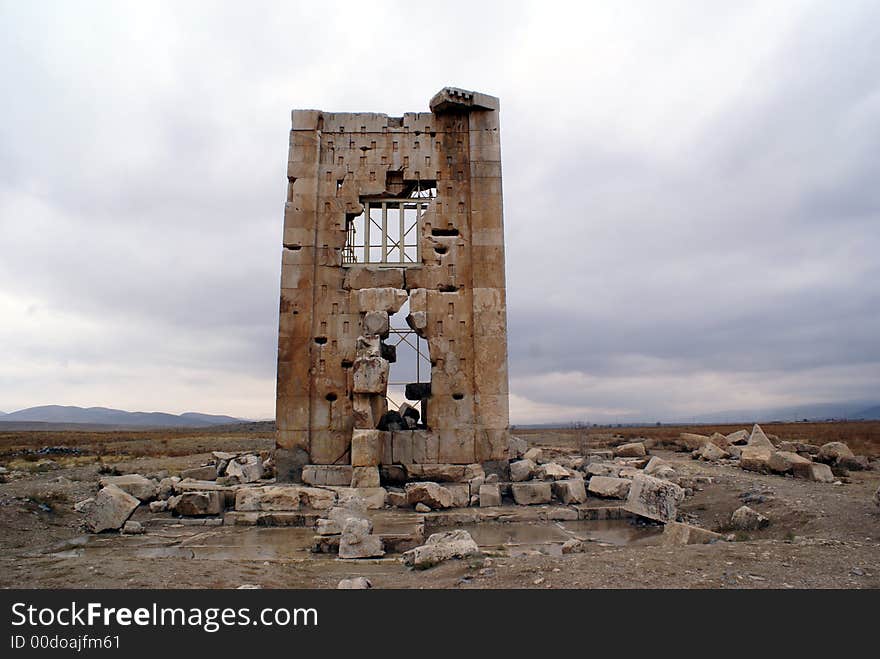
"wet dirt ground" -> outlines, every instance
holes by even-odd
[[[681,509],[688,521],[710,529],[723,530],[730,513],[745,502],[773,520],[766,530],[738,534],[735,542],[669,548],[658,543],[659,528],[635,524],[631,520],[492,523],[466,527],[488,555],[484,560],[450,561],[425,571],[407,570],[396,555],[380,559],[347,561],[309,552],[312,534],[310,529],[241,527],[151,526],[145,536],[85,535],[71,504],[95,493],[99,464],[73,464],[49,471],[30,473],[0,485],[0,588],[235,588],[246,584],[268,588],[333,588],[344,577],[366,576],[379,588],[880,588],[880,510],[870,500],[880,481],[880,471],[854,472],[839,485],[822,484],[695,461],[686,454],[654,450],[683,474],[712,478],[687,498]],[[207,454],[170,457],[139,457],[116,462],[121,471],[147,473],[165,469],[175,471],[201,463]],[[585,553],[562,555],[561,543],[573,536],[588,539]]]

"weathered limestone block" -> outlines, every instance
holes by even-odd
[[[633,442],[619,445],[614,451],[616,457],[638,457],[645,456],[647,453],[645,446],[643,442]]]
[[[416,483],[407,483],[405,487],[407,502],[411,505],[415,505],[421,503],[433,509],[440,509],[453,507],[454,502],[453,495],[451,491],[435,482],[420,482]]]
[[[743,447],[740,459],[740,467],[745,470],[754,471],[765,473],[770,469],[769,465],[771,457],[774,452],[773,448],[767,448],[762,445],[748,445]]]
[[[459,429],[442,429],[438,431],[438,460],[443,463],[458,464],[472,464],[475,460],[474,430]]]
[[[818,457],[818,461],[829,464],[838,462],[843,458],[851,458],[855,456],[849,447],[845,443],[835,441],[829,442],[821,446]]]
[[[664,460],[656,456],[653,456],[645,467],[644,470],[645,474],[667,479],[675,473],[674,469]]]
[[[731,433],[725,437],[729,445],[742,445],[747,443],[749,435],[749,432],[746,430],[739,430]]]
[[[616,477],[602,476],[594,476],[590,479],[588,489],[590,493],[596,496],[605,498],[626,499],[629,493],[631,485],[631,480]]]
[[[355,429],[352,434],[351,453],[351,463],[353,467],[374,467],[379,465],[381,461],[381,453],[386,432],[373,429],[368,430],[362,429]]]
[[[820,463],[810,463],[805,465],[801,464],[797,464],[793,465],[793,474],[797,477],[816,482],[827,483],[834,483],[836,479],[829,465]]]
[[[352,467],[349,465],[307,465],[303,468],[302,477],[302,482],[308,485],[321,486],[349,486],[352,478]]]
[[[173,497],[168,500],[168,508],[178,515],[185,516],[193,516],[216,515],[220,514],[224,509],[224,499],[220,492],[214,491],[210,491],[202,492],[194,491],[192,492],[185,492],[179,495]]]
[[[559,480],[552,483],[552,487],[553,493],[559,501],[565,504],[570,504],[585,503],[587,495],[583,479],[572,479],[570,480]]]
[[[467,483],[447,483],[442,486],[451,493],[453,500],[452,507],[458,508],[470,506],[470,485]]]
[[[536,478],[540,479],[540,480],[553,481],[569,478],[571,475],[569,470],[555,463],[546,463],[536,469]]]
[[[383,288],[368,288],[359,290],[352,296],[355,297],[358,310],[363,313],[370,311],[381,311],[392,314],[396,313],[407,300],[409,296],[404,289],[385,287]]]
[[[337,586],[337,589],[368,589],[372,588],[372,582],[368,579],[364,577],[356,577],[352,578],[348,578],[340,580]]]
[[[752,531],[761,529],[769,525],[770,519],[749,507],[744,505],[734,511],[731,517],[731,527],[738,530],[747,531]]]
[[[140,500],[113,484],[106,484],[93,499],[86,500],[81,507],[85,517],[85,524],[92,532],[97,533],[106,530],[115,530],[121,528],[138,506]]]
[[[695,453],[696,456],[703,460],[712,461],[723,459],[730,456],[727,452],[716,444],[712,442],[708,442],[698,449]]]
[[[364,314],[363,325],[363,331],[365,335],[374,335],[384,338],[389,335],[390,325],[389,317],[387,313],[383,311],[369,311]]]
[[[684,500],[685,494],[681,487],[673,483],[650,476],[641,474],[634,477],[624,508],[628,511],[647,518],[665,522],[675,521],[677,514],[678,505]]]
[[[487,484],[485,483],[479,486],[479,507],[490,507],[502,505],[502,500],[500,486],[498,483]]]
[[[748,440],[747,446],[765,448],[771,450],[775,450],[775,447],[758,424],[755,424]]]
[[[352,475],[351,488],[376,488],[380,487],[380,476],[378,466],[354,466],[352,470]]]
[[[552,496],[551,484],[548,482],[537,482],[533,481],[514,483],[511,486],[511,491],[515,502],[519,505],[529,505],[550,503]]]
[[[410,465],[405,465],[408,479],[419,481],[456,482],[461,482],[465,480],[466,465],[434,464],[412,464]]]
[[[226,468],[226,475],[237,478],[240,483],[250,483],[255,482],[263,477],[263,466],[262,461],[258,455],[246,455],[230,460]]]
[[[524,459],[510,463],[510,477],[512,482],[520,482],[529,480],[534,474],[537,468],[535,462],[529,459]]]
[[[384,551],[381,537],[377,535],[372,535],[372,524],[368,519],[349,517],[344,523],[339,545],[339,557],[345,559],[380,557],[384,555]]]
[[[799,465],[797,469],[805,469],[812,461],[795,453],[784,451],[775,451],[770,457],[767,464],[768,468],[772,471],[778,473],[789,473],[795,469],[795,465]]]
[[[543,462],[543,451],[539,448],[535,447],[524,451],[523,458],[533,461],[535,463],[539,464]]]
[[[190,478],[198,480],[214,480],[218,475],[216,467],[214,464],[210,464],[192,468],[181,470],[180,475],[181,478]]]
[[[320,488],[295,485],[277,485],[249,488],[241,488],[236,491],[235,500],[235,510],[240,511],[296,511],[303,508],[320,509],[328,509],[333,506],[336,500],[336,495],[332,490]]]
[[[158,489],[157,483],[139,474],[129,474],[127,475],[113,476],[101,478],[99,481],[100,487],[105,487],[113,485],[141,501],[148,501],[156,496]]]
[[[343,288],[347,290],[356,290],[370,288],[385,288],[404,289],[404,270],[400,268],[382,268],[365,266],[346,268]]]
[[[353,393],[358,394],[379,394],[384,396],[387,389],[389,370],[389,362],[381,357],[360,357],[354,361],[353,376]]]
[[[674,545],[707,544],[725,540],[726,538],[721,534],[688,524],[671,521],[666,524],[661,539],[662,545]]]
[[[617,465],[601,462],[591,462],[584,466],[584,473],[592,477],[600,476],[601,477],[617,477],[621,468]]]
[[[405,565],[419,569],[425,569],[444,561],[455,558],[464,558],[481,555],[478,546],[469,533],[460,529],[432,534],[428,539],[425,544],[403,553],[403,561]]]
[[[693,451],[698,449],[710,441],[708,436],[691,433],[680,433],[679,437],[677,441],[678,446],[687,451]]]
[[[515,460],[521,458],[528,449],[528,443],[523,439],[513,436],[509,436],[508,443],[508,458],[511,460]]]

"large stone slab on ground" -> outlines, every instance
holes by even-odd
[[[556,463],[546,463],[537,468],[535,477],[541,480],[550,481],[565,479],[570,477],[570,473],[569,470]]]
[[[512,495],[516,503],[520,505],[532,505],[550,503],[552,496],[552,491],[550,482],[534,482],[514,483],[511,486]]]
[[[128,475],[113,476],[101,478],[99,481],[101,487],[113,485],[141,501],[145,502],[155,498],[158,491],[158,486],[156,482],[139,474],[126,474]]]
[[[796,468],[801,469],[805,469],[812,461],[799,455],[796,453],[784,451],[777,451],[772,453],[768,461],[767,465],[771,471],[778,473],[787,473],[791,472]]]
[[[628,479],[608,476],[593,476],[589,482],[588,490],[592,495],[604,498],[626,499],[629,493],[632,481]]]
[[[116,530],[122,527],[140,503],[139,499],[111,483],[101,489],[93,499],[84,503],[81,510],[85,515],[84,523],[93,532],[98,533],[105,530]]]
[[[421,503],[432,509],[438,509],[449,508],[453,506],[453,495],[450,490],[434,482],[419,482],[415,483],[406,483],[405,488],[407,499],[410,505],[415,505]]]
[[[695,452],[698,458],[703,460],[710,461],[720,460],[730,456],[727,451],[721,448],[713,442],[709,442],[705,444]]]
[[[336,495],[333,490],[295,485],[277,485],[269,486],[237,489],[235,500],[235,510],[240,511],[296,511],[302,508],[321,509],[328,509],[333,506],[336,500]]]
[[[432,534],[428,539],[425,544],[403,553],[403,562],[408,566],[420,569],[428,568],[446,560],[481,555],[479,547],[467,531],[456,529],[456,530]]]
[[[613,450],[616,457],[641,457],[647,455],[647,451],[643,442],[633,442],[620,445]]]
[[[792,473],[797,477],[816,482],[827,483],[834,483],[836,479],[829,465],[821,463],[810,463],[805,465],[798,464],[793,466]]]
[[[568,480],[560,480],[552,483],[552,489],[553,493],[559,501],[565,504],[571,504],[584,503],[587,497],[585,485],[583,479],[572,479]]]
[[[218,476],[215,464],[211,464],[182,470],[180,472],[180,478],[190,478],[198,480],[214,480]]]
[[[769,525],[770,521],[767,517],[749,507],[744,505],[734,511],[731,517],[731,528],[743,531],[752,531],[764,528]]]
[[[659,521],[666,522],[675,521],[679,504],[684,500],[685,494],[683,489],[674,483],[643,474],[639,474],[633,478],[627,499],[624,508],[629,511],[638,515]]]
[[[725,540],[726,538],[721,534],[688,524],[673,522],[668,522],[665,526],[661,539],[662,545],[675,545],[706,544]]]
[[[728,444],[733,445],[742,445],[747,443],[749,435],[748,431],[743,429],[729,434],[726,437]]]
[[[337,586],[337,589],[368,589],[372,588],[372,584],[370,580],[364,577],[356,577],[352,578],[348,578],[340,580]]]

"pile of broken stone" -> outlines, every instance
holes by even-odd
[[[845,443],[835,441],[819,446],[802,442],[780,441],[777,437],[768,436],[756,423],[751,431],[740,430],[725,436],[717,432],[710,436],[686,433],[680,435],[677,445],[682,450],[691,451],[692,458],[722,464],[737,465],[744,470],[791,476],[821,483],[836,483],[839,477],[846,477],[850,471],[871,470],[873,465],[866,456],[856,456]]]

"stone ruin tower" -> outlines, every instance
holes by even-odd
[[[371,113],[335,113],[312,110],[293,110],[284,223],[278,356],[276,465],[279,481],[362,487],[412,480],[466,481],[470,464],[481,463],[488,474],[497,471],[506,459],[509,424],[504,249],[498,98],[450,87],[439,92],[430,101],[430,112],[412,112],[400,117]],[[394,366],[405,353],[411,353],[417,376],[395,383]]]

